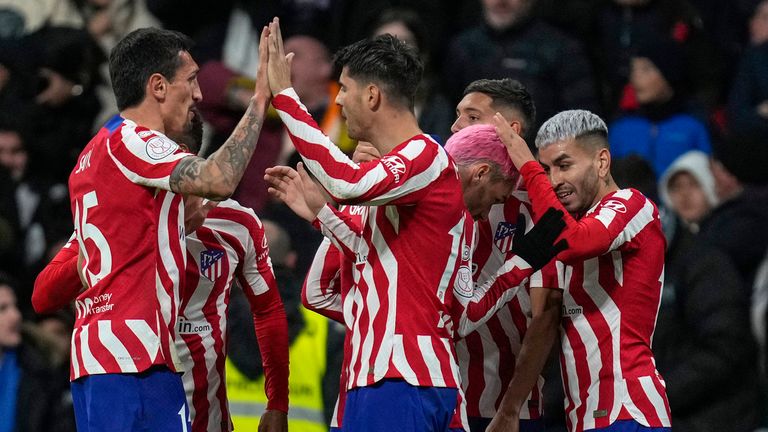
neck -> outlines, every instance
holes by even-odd
[[[383,155],[389,153],[397,146],[412,137],[423,133],[419,127],[416,119],[413,113],[408,110],[389,110],[382,113],[381,118],[376,120],[374,127],[375,133],[375,138],[370,141],[379,151]]]
[[[123,118],[131,120],[137,124],[162,133],[165,133],[165,129],[159,108],[150,107],[142,104],[138,106],[127,108],[120,113]]]

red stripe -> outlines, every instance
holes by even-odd
[[[485,387],[485,383],[483,359],[483,348],[481,338],[479,332],[473,332],[466,336],[465,341],[467,349],[470,354],[468,368],[468,383],[466,383],[466,390],[465,395],[467,402],[467,407],[468,415],[474,417],[480,417],[479,404],[480,398]]]

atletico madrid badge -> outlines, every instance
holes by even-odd
[[[497,229],[494,236],[494,243],[499,250],[503,253],[509,252],[511,249],[514,236],[516,229],[516,225],[508,222],[499,222]]]
[[[205,250],[200,252],[200,271],[203,276],[212,281],[216,280],[222,273],[222,258],[224,254],[223,250],[213,249]]]

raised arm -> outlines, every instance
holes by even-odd
[[[263,28],[259,44],[259,66],[254,94],[245,113],[231,135],[221,148],[206,159],[195,156],[184,157],[174,168],[170,177],[170,188],[174,192],[201,196],[213,200],[224,200],[233,194],[253,154],[271,98],[267,75],[268,54],[267,47],[268,27]]]

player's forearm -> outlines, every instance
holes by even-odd
[[[35,312],[39,314],[50,313],[54,312],[65,307],[76,298],[83,287],[78,272],[78,256],[76,253],[64,260],[57,260],[59,255],[40,272],[35,281],[31,300]]]
[[[267,408],[284,412],[288,411],[289,344],[286,314],[278,293],[271,291],[256,297],[257,300],[251,303],[251,308],[253,312],[254,327],[261,353],[265,379],[265,393],[268,399]]]
[[[554,307],[540,315],[533,317],[522,342],[522,347],[517,359],[513,377],[506,391],[499,408],[499,416],[512,415],[517,415],[522,405],[526,400],[532,389],[536,384],[550,352],[558,332],[559,308]]]
[[[171,190],[178,193],[197,195],[213,200],[225,200],[233,194],[242,177],[255,149],[263,123],[268,105],[268,100],[257,95],[252,100],[247,110],[234,130],[222,147],[207,159],[196,157],[189,157],[182,159],[174,169],[170,178]]]

